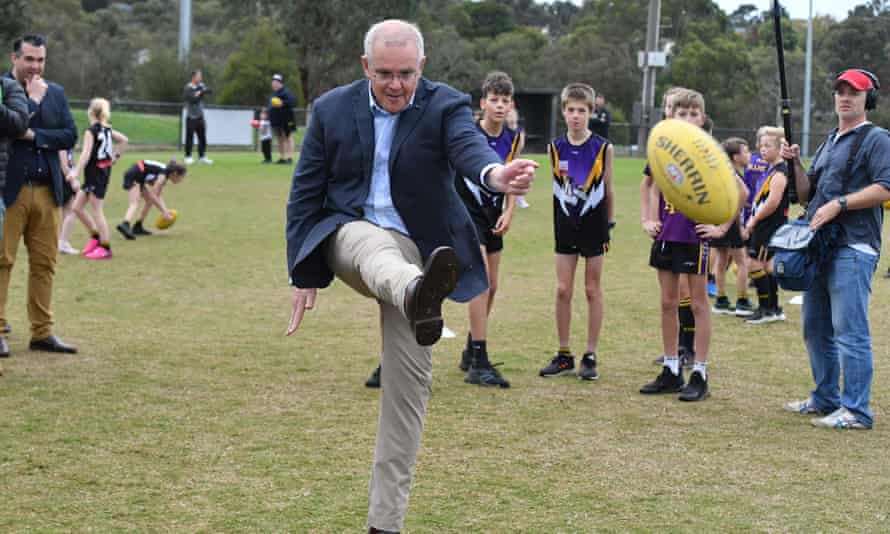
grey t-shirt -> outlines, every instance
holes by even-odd
[[[202,100],[204,96],[205,87],[203,83],[201,83],[196,86],[191,83],[186,84],[184,91],[184,96],[187,118],[194,119],[198,119],[203,118],[203,109]],[[200,95],[197,95],[198,91],[201,91]]]
[[[873,184],[880,184],[890,191],[890,134],[882,128],[874,127],[862,142],[846,184],[842,184],[843,176],[856,130],[862,127],[864,124],[838,137],[836,129],[831,132],[824,143],[807,173],[812,183],[817,175],[818,180],[807,207],[807,220],[811,219],[819,207],[845,194],[853,193]],[[839,214],[835,220],[840,226],[840,245],[868,245],[878,254],[881,248],[881,228],[883,220],[883,207],[879,204],[870,209],[852,210]]]

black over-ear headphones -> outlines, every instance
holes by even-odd
[[[871,72],[864,69],[857,68],[848,70],[858,72],[869,78],[872,83],[872,88],[866,91],[866,95],[865,110],[872,110],[876,108],[878,99],[880,92],[880,83],[877,76]],[[847,71],[845,71],[836,76],[839,78]]]

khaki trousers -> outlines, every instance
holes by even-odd
[[[12,268],[15,262],[20,240],[23,236],[28,253],[28,266],[27,310],[31,328],[31,339],[43,339],[52,334],[53,318],[51,308],[52,288],[58,250],[58,241],[61,213],[48,186],[26,184],[22,188],[15,202],[7,208],[3,222],[3,235],[0,241],[0,330],[6,331],[7,323],[7,306],[9,286]]]
[[[420,442],[432,380],[432,348],[418,345],[403,309],[405,289],[410,282],[422,273],[420,253],[411,239],[397,232],[385,230],[365,221],[356,221],[342,226],[328,241],[327,262],[338,277],[361,294],[379,301],[383,344],[380,411],[375,452],[370,483],[368,525],[381,530],[400,531],[407,508],[411,482]]]

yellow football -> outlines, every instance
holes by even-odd
[[[739,196],[735,170],[720,144],[705,131],[690,123],[675,119],[668,119],[660,122],[653,128],[647,143],[647,156],[652,177],[667,201],[693,221],[720,225],[737,215]]]
[[[282,106],[283,102],[282,99],[276,96],[277,97],[272,97],[270,100],[271,105],[274,107],[278,107]]]
[[[883,208],[886,210],[890,210],[890,200],[883,202]]]
[[[167,229],[173,225],[177,221],[178,215],[177,210],[170,208],[172,209],[167,210],[172,214],[172,219],[169,220],[164,218],[163,214],[159,215],[155,223],[157,228],[162,230]]]

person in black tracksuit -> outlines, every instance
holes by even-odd
[[[192,72],[191,81],[184,87],[184,95],[186,114],[185,163],[189,164],[193,162],[192,155],[193,139],[196,134],[198,138],[198,149],[199,161],[206,164],[212,164],[212,160],[206,158],[206,123],[202,101],[204,96],[213,92],[202,82],[202,73],[199,69]]]

